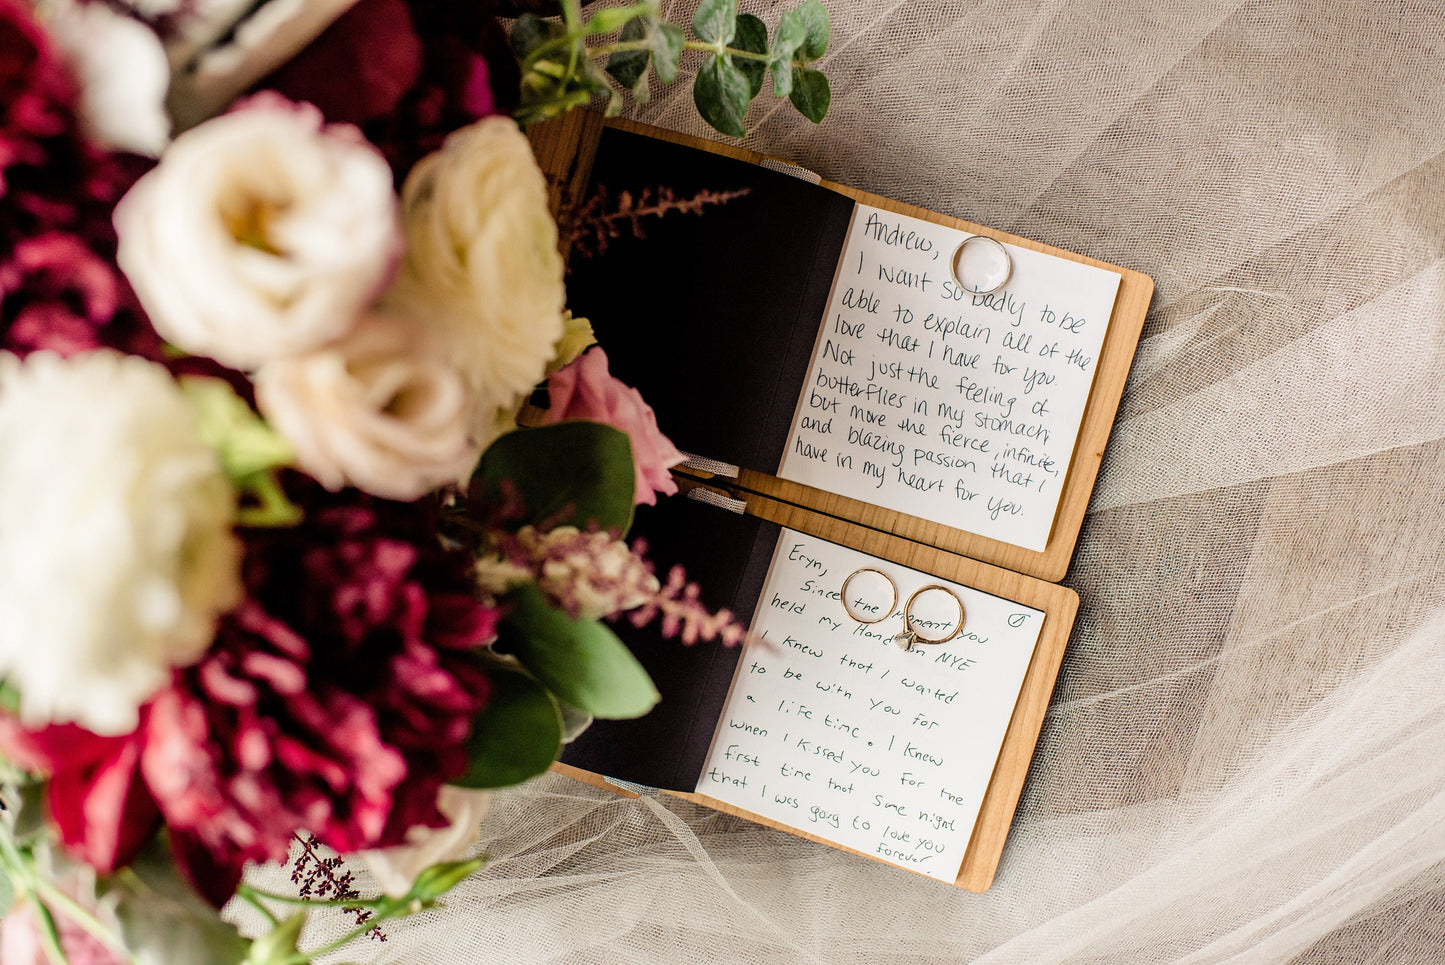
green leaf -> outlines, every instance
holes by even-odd
[[[661,699],[646,671],[616,635],[596,620],[576,620],[550,605],[540,589],[529,583],[515,589],[508,598],[511,608],[499,631],[499,648],[515,654],[526,668],[561,701],[601,718],[618,719],[643,716]]]
[[[0,680],[0,708],[14,715],[18,715],[20,703],[20,694],[17,688],[7,680]]]
[[[790,95],[793,80],[792,73],[794,55],[804,42],[807,34],[807,25],[797,10],[786,12],[781,19],[773,41],[769,66],[772,72],[775,96],[781,97]]]
[[[423,870],[415,880],[406,898],[408,900],[419,900],[428,905],[434,902],[448,891],[482,868],[485,862],[483,858],[474,858],[466,860],[438,863]]]
[[[733,65],[730,56],[712,57],[697,74],[694,83],[694,102],[702,118],[721,133],[735,137],[745,137],[746,131],[743,121],[750,99],[750,86],[748,78]]]
[[[517,19],[509,38],[513,50],[519,59],[525,60],[537,47],[560,36],[566,29],[554,21],[548,21],[530,13],[525,13]]]
[[[820,0],[807,0],[792,12],[805,26],[805,37],[801,45],[804,62],[817,60],[825,54],[828,44],[830,29],[829,16],[826,8]]]
[[[736,25],[737,13],[737,0],[702,0],[697,9],[693,21],[693,30],[704,42],[727,45],[732,41]]]
[[[299,911],[277,925],[269,932],[254,941],[242,965],[284,965],[298,957],[297,944],[301,930],[307,919],[307,912]]]
[[[606,71],[624,87],[635,90],[644,77],[652,55],[649,50],[616,52],[610,56],[606,65]],[[635,18],[627,23],[621,34],[621,40],[630,42],[649,38],[648,26],[642,18]]]
[[[603,68],[591,59],[584,58],[577,63],[578,72],[575,81],[579,86],[595,94],[613,94],[613,89]]]
[[[243,498],[243,505],[238,512],[237,521],[246,526],[290,526],[300,521],[303,512],[287,498],[274,471],[289,464],[294,460],[291,448],[284,438],[261,419],[227,382],[216,378],[186,376],[180,379],[181,390],[195,413],[202,438],[218,455],[222,468]]]
[[[635,479],[630,443],[625,433],[598,423],[578,421],[510,432],[500,437],[486,450],[472,479],[469,496],[474,506],[499,505],[510,487],[526,515],[518,524],[572,525],[626,531],[632,520]]]
[[[9,874],[0,874],[0,919],[4,918],[10,910],[14,902],[14,888]]]
[[[681,28],[664,22],[652,36],[653,67],[660,82],[665,83],[672,83],[676,77],[685,40],[685,36]]]
[[[769,51],[768,46],[767,27],[761,19],[749,13],[738,16],[735,36],[732,46],[745,51],[766,55]],[[756,97],[761,90],[767,67],[767,61],[738,58],[734,65],[749,79],[750,98]]]
[[[634,6],[613,8],[604,8],[597,11],[585,24],[584,31],[587,35],[606,34],[615,31],[627,24],[635,22],[638,17],[648,12],[648,4],[639,4]]]
[[[544,687],[526,673],[492,667],[487,672],[493,688],[486,709],[474,720],[472,733],[467,745],[469,760],[468,769],[460,778],[449,782],[463,787],[483,789],[515,785],[547,770],[560,753],[563,735],[563,717],[555,701]]]
[[[829,84],[825,75],[819,71],[803,67],[795,67],[793,74],[793,87],[790,98],[794,106],[806,117],[815,123],[821,122],[827,113],[830,103],[831,97]]]
[[[234,965],[246,955],[248,943],[233,926],[221,920],[216,910],[199,898],[189,885],[180,879],[171,853],[162,836],[156,836],[131,864],[128,873],[110,879],[105,897],[116,900],[116,911],[125,944],[137,962],[175,961],[201,965]],[[287,944],[283,936],[278,936],[282,951]]]

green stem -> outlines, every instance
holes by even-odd
[[[384,920],[410,913],[409,906],[393,906],[377,910],[373,917],[341,937],[315,950],[298,954],[286,960],[285,965],[305,965],[315,959],[337,950],[369,932]]]
[[[705,51],[720,55],[726,54],[738,58],[768,62],[772,59],[768,53],[757,53],[719,44],[712,44],[700,41],[685,41],[683,45],[684,49]]]
[[[30,897],[33,902],[35,915],[40,927],[39,929],[45,945],[47,954],[55,965],[69,965],[69,961],[60,943],[58,928],[53,916],[47,907],[39,900],[38,896],[31,890]]]
[[[258,897],[251,893],[245,885],[240,885],[237,890],[236,895],[259,911],[269,922],[272,928],[279,927],[280,921],[261,901]]]
[[[384,897],[373,899],[350,898],[346,899],[313,899],[277,894],[257,889],[243,883],[238,886],[237,893],[250,900],[261,899],[270,900],[286,904],[299,905],[310,907],[329,907],[362,908],[377,911],[385,904],[391,900]]]
[[[38,892],[43,900],[60,908],[66,917],[113,951],[123,955],[127,961],[134,961],[125,946],[123,940],[109,929],[94,915],[69,896],[47,881],[41,879],[36,882]]]
[[[609,56],[616,53],[651,50],[651,43],[648,39],[629,41],[621,41],[596,47],[589,47],[585,49],[589,59],[604,56]]]

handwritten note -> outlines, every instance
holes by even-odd
[[[1001,292],[972,296],[954,280],[949,263],[967,233],[860,204],[856,208],[778,476],[1037,551],[1046,547],[1120,280],[1118,274],[1008,244],[1013,274]]]
[[[787,529],[780,537],[752,627],[754,637],[742,657],[696,791],[927,876],[952,882],[957,875],[1044,620],[1040,611]],[[861,567],[875,567],[894,579],[902,602],[923,585],[941,584],[956,592],[967,610],[962,635],[948,643],[902,651],[892,640],[904,624],[898,612],[875,624],[856,623],[844,611],[839,592],[847,575]],[[875,595],[853,601],[855,609],[888,605]]]

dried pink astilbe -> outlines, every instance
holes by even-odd
[[[604,254],[610,241],[621,236],[624,230],[629,229],[634,238],[645,238],[644,218],[663,216],[670,213],[701,214],[706,208],[727,203],[750,194],[750,189],[727,191],[702,191],[689,198],[680,198],[668,187],[645,188],[635,197],[629,190],[619,192],[614,206],[608,187],[600,184],[587,200],[575,208],[561,226],[562,249],[577,257],[585,258]]]
[[[730,646],[740,644],[747,630],[735,621],[731,612],[726,609],[713,613],[698,599],[700,591],[697,584],[688,582],[681,566],[674,566],[670,572],[668,580],[645,604],[630,614],[629,618],[635,626],[643,626],[661,614],[661,631],[664,637],[678,636],[685,645],[716,638]]]
[[[598,531],[585,532],[566,525],[542,533],[530,526],[500,539],[496,556],[479,560],[476,570],[482,590],[499,596],[520,582],[534,581],[546,595],[573,618],[615,618],[631,610],[629,620],[639,628],[661,615],[663,637],[679,637],[685,645],[716,638],[731,646],[741,641],[746,632],[726,609],[713,614],[699,599],[699,587],[687,582],[681,566],[673,568],[665,585],[659,582],[640,542],[632,547],[613,533]]]

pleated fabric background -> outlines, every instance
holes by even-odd
[[[1445,159],[1445,6],[1428,0],[828,0],[834,35],[822,65],[832,82],[833,110],[818,128],[766,95],[753,105],[747,146],[809,166],[825,177],[1140,270],[1157,279],[1156,295],[1067,584],[1083,603],[995,886],[979,896],[666,798],[619,799],[552,775],[500,796],[482,829],[491,864],[441,911],[386,926],[388,941],[359,944],[337,960],[382,963],[1111,963],[1414,963],[1445,959]],[[630,113],[647,123],[707,135],[684,82]],[[742,0],[771,26],[790,4]],[[691,20],[691,3],[665,3],[674,22]]]

